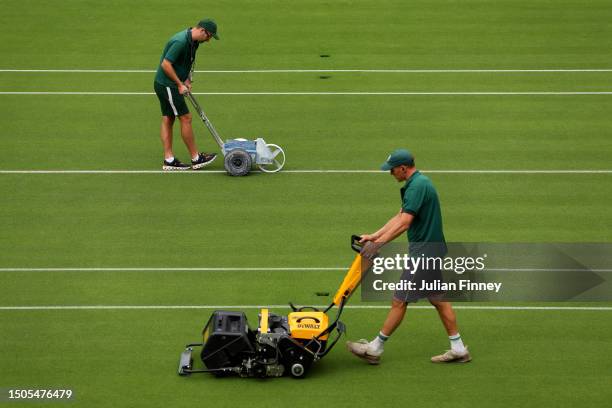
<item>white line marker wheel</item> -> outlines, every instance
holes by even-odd
[[[285,163],[285,154],[283,149],[279,146],[275,144],[265,144],[272,153],[274,159],[272,163],[268,164],[257,164],[257,167],[262,171],[268,173],[275,173],[279,171],[284,167]]]

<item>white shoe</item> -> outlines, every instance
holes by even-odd
[[[361,339],[357,342],[347,341],[346,345],[348,350],[355,355],[367,361],[369,364],[376,365],[380,363],[380,359],[383,352],[383,350],[376,350],[372,347],[368,341],[364,339]]]
[[[465,352],[461,354],[456,352],[452,350],[448,350],[443,354],[431,357],[431,361],[435,363],[449,363],[453,362],[464,363],[471,361],[471,357],[466,345]]]

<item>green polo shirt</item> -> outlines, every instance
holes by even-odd
[[[446,253],[445,238],[443,232],[441,210],[438,195],[430,179],[417,171],[405,182],[404,188],[401,188],[402,207],[402,211],[413,215],[414,218],[407,232],[409,242],[412,254],[414,249],[421,249],[425,246],[418,243],[439,243],[443,245],[434,245],[437,255],[444,255],[439,253],[441,251]],[[427,252],[432,253],[429,249]]]
[[[187,80],[194,61],[199,42],[192,40],[191,29],[187,29],[179,32],[172,36],[165,46],[161,56],[159,65],[156,72],[155,81],[164,86],[171,87],[177,87],[176,83],[168,78],[161,67],[161,62],[165,59],[169,60],[175,70],[178,77],[181,81]]]

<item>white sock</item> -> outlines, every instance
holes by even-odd
[[[192,157],[192,161],[194,161],[198,160],[199,156],[199,152],[198,155],[197,155],[194,157]]]
[[[165,159],[165,161],[169,164],[173,162],[174,160],[174,156],[172,156],[170,157]]]
[[[379,332],[379,333],[369,344],[374,350],[379,351],[384,351],[384,342],[390,337],[385,335],[381,332]]]
[[[457,335],[449,336],[449,338],[451,346],[451,350],[459,354],[463,354],[467,351],[462,341],[461,337],[459,333],[455,334]]]

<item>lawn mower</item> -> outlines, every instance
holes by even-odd
[[[289,303],[292,310],[287,316],[277,315],[264,308],[259,313],[259,323],[256,330],[250,328],[245,313],[217,310],[211,315],[202,332],[203,342],[187,344],[180,357],[178,375],[185,376],[195,373],[211,373],[217,376],[237,375],[243,377],[279,377],[287,374],[295,378],[303,378],[312,365],[330,352],[345,331],[345,325],[339,320],[346,302],[361,282],[362,264],[360,237],[353,235],[351,239],[351,247],[358,253],[329,306],[322,311],[312,306],[297,307]],[[201,348],[200,358],[205,368],[194,368],[193,353],[195,348]],[[335,305],[338,309],[332,323],[327,314]]]
[[[279,171],[284,167],[285,161],[285,154],[282,148],[275,144],[267,144],[263,138],[258,138],[254,140],[249,140],[241,138],[235,139],[228,139],[224,143],[217,131],[191,92],[185,94],[221,149],[224,159],[224,166],[228,174],[235,176],[243,176],[248,174],[254,163],[262,171],[268,173],[274,173]]]

